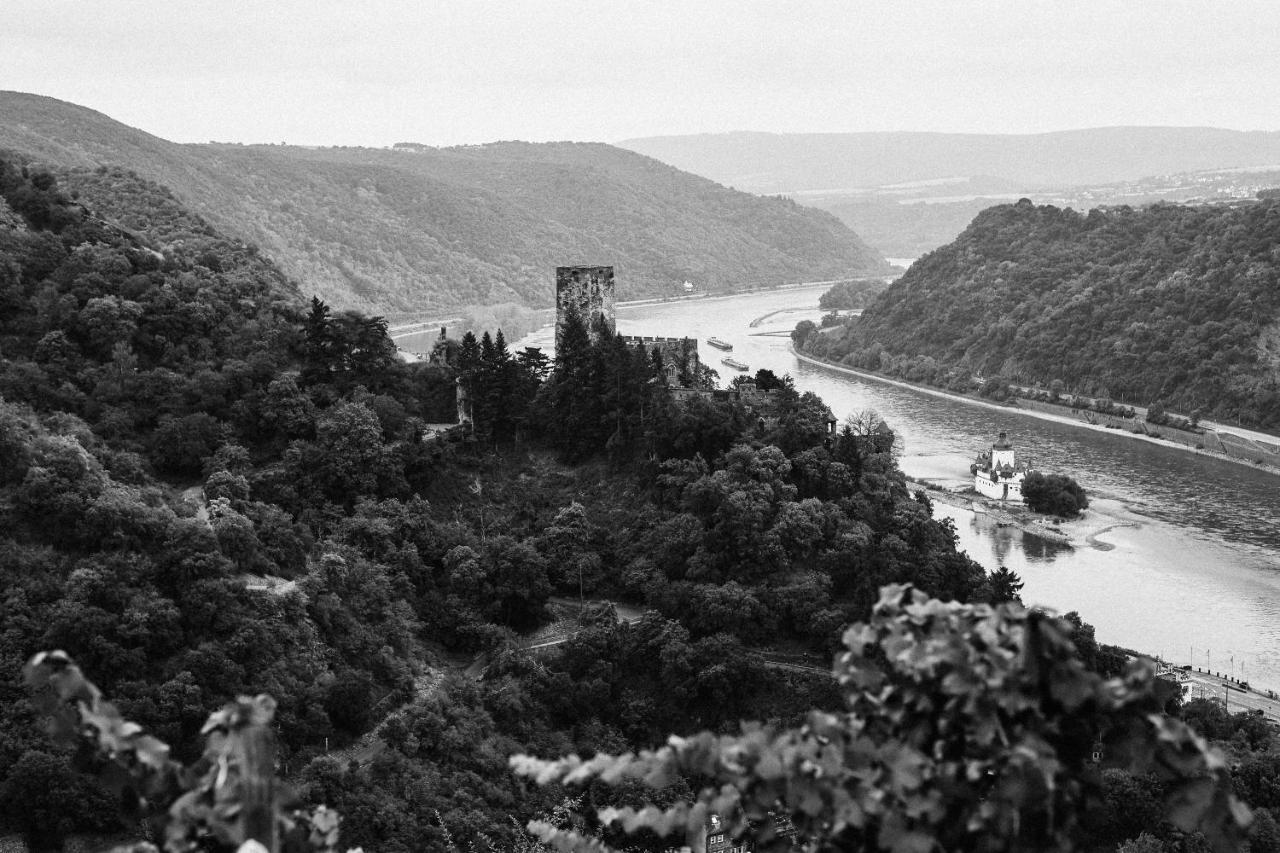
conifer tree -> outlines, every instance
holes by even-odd
[[[331,357],[333,344],[330,326],[330,308],[317,297],[313,297],[308,314],[304,323],[304,362],[302,377],[307,384],[327,380],[332,368]]]

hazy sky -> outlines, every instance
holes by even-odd
[[[1273,0],[1153,0],[1032,2],[728,0],[671,2],[424,0],[0,0],[0,88],[39,93],[88,106],[167,139],[385,145],[400,141],[449,144],[509,139],[614,141],[633,136],[736,130],[799,131],[926,130],[977,132],[1028,132],[1125,124],[1200,125],[1280,131],[1280,4]]]

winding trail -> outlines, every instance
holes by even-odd
[[[436,693],[444,681],[446,670],[442,668],[428,668],[425,672],[415,678],[411,699],[391,710],[370,730],[353,743],[341,749],[331,751],[326,754],[344,766],[354,761],[358,765],[368,764],[385,751],[387,745],[382,735],[385,726],[393,719],[401,715],[415,704],[425,700]]]
[[[182,499],[196,506],[196,510],[195,517],[207,525],[209,524],[209,519],[208,504],[205,498],[203,486],[199,484],[182,490],[181,495]]]
[[[435,695],[442,687],[449,672],[456,672],[471,680],[481,680],[492,658],[491,654],[486,652],[478,655],[465,665],[460,664],[429,667],[415,679],[411,698],[386,712],[374,726],[354,742],[342,748],[330,751],[326,754],[345,766],[353,762],[360,766],[370,763],[386,750],[387,744],[382,734],[388,722],[402,715],[413,706]],[[640,621],[647,611],[643,608],[602,599],[585,600],[581,602],[563,598],[551,598],[550,603],[564,606],[591,605],[610,605],[614,608],[619,624],[634,624]],[[831,667],[822,667],[798,662],[792,657],[757,649],[767,667],[804,674],[832,676]],[[541,631],[522,639],[521,649],[531,652],[548,649],[563,644],[581,632],[582,627],[572,630]],[[380,709],[375,705],[374,713]]]

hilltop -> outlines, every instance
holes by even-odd
[[[731,186],[755,192],[844,191],[935,181],[944,191],[947,183],[976,181],[984,189],[1019,190],[1121,181],[1150,175],[1280,163],[1280,132],[1247,132],[1210,128],[1146,127],[1111,127],[1024,135],[887,132],[812,134],[731,133],[625,139],[618,145]]]
[[[915,258],[954,239],[981,209],[1029,196],[1033,201],[1084,210],[1105,205],[1252,197],[1258,189],[1280,185],[1280,133],[1244,132],[1209,128],[1115,127],[1026,135],[915,133],[796,134],[739,133],[633,139],[618,144],[733,187],[753,192],[786,194],[803,204],[832,213],[879,251],[893,258]]]
[[[224,233],[257,246],[303,287],[336,306],[383,312],[423,312],[469,304],[513,302],[542,306],[551,300],[547,271],[562,262],[610,262],[617,268],[624,297],[659,295],[688,279],[708,290],[731,290],[764,283],[841,278],[886,271],[886,262],[833,216],[778,199],[737,192],[624,149],[598,144],[509,142],[444,149],[402,143],[393,149],[319,148],[277,145],[175,144],[127,126],[93,110],[40,96],[0,92],[0,146],[69,170],[120,166],[170,189],[175,197]],[[67,176],[66,186],[86,193],[73,176]]]
[[[841,331],[811,335],[805,346],[811,353],[854,366],[884,369],[918,382],[968,384],[976,375],[1046,388],[1058,381],[1064,390],[1144,405],[1157,403],[1183,411],[1264,428],[1280,427],[1280,200],[1244,202],[1233,205],[1123,207],[1080,213],[1025,201],[984,210],[955,241],[924,256]]]

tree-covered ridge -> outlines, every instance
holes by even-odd
[[[0,235],[0,555],[0,835],[18,831],[38,850],[57,849],[72,831],[163,840],[154,819],[169,803],[122,785],[104,792],[76,770],[104,770],[100,752],[67,752],[44,737],[19,672],[39,651],[61,649],[81,664],[122,715],[173,746],[172,758],[193,768],[204,794],[224,776],[198,761],[206,715],[242,694],[273,696],[279,771],[308,810],[325,803],[342,813],[342,845],[389,852],[529,843],[520,826],[563,801],[563,790],[533,788],[507,771],[510,754],[591,755],[656,747],[671,733],[734,732],[745,717],[799,725],[806,711],[838,708],[838,687],[825,671],[785,663],[834,649],[844,625],[868,617],[883,583],[908,581],[927,594],[971,603],[1011,599],[1017,579],[989,576],[956,549],[953,531],[931,519],[927,500],[910,494],[889,452],[852,429],[829,435],[823,402],[778,380],[760,418],[731,394],[676,393],[659,362],[613,337],[576,329],[553,365],[534,350],[511,354],[501,334],[465,337],[442,348],[450,365],[400,363],[381,319],[279,297],[280,273],[215,232],[190,246],[178,239],[151,244],[66,194],[55,175],[6,159],[0,193],[16,219]],[[624,841],[594,818],[597,809],[675,804],[701,786],[693,775],[659,789],[589,785],[568,824],[618,843]],[[521,638],[567,610],[555,597],[613,601],[645,613],[626,625],[607,602],[586,608],[577,634],[533,652]],[[1208,721],[1248,752],[1253,805],[1270,806],[1269,738],[1229,718]],[[138,217],[187,222],[145,185],[107,173]],[[427,430],[452,416],[457,379],[472,395],[475,441],[456,443]],[[1114,675],[1117,665],[1079,621],[1064,629],[1087,669]],[[1124,774],[1086,789],[1126,805],[1144,783]],[[140,734],[94,704],[97,721],[126,742]],[[1140,789],[1159,818],[1162,779]],[[1133,836],[1129,824],[1103,835],[1111,843]],[[196,834],[207,850],[226,850],[226,841]],[[645,849],[664,850],[668,842],[641,835]]]
[[[778,198],[764,198],[734,191],[628,151],[601,144],[510,143],[443,149],[415,146],[379,149],[174,144],[128,127],[92,111],[45,97],[0,92],[0,144],[67,168],[123,167],[170,188],[183,203],[226,234],[256,245],[311,292],[337,307],[379,311],[420,312],[469,304],[548,304],[552,288],[545,272],[570,259],[608,258],[618,271],[624,297],[671,294],[687,279],[708,290],[725,291],[786,282],[835,279],[887,271],[886,261],[833,216]]]
[[[950,371],[1048,388],[1058,379],[1068,391],[1144,404],[1160,402],[1170,408],[1266,428],[1280,426],[1280,203],[1264,200],[1231,206],[1156,205],[1141,209],[1096,209],[1087,214],[1024,202],[984,210],[956,241],[921,258],[843,333],[815,335],[804,345],[812,354],[874,369],[891,360],[903,360],[938,382]]]
[[[512,826],[551,804],[505,772],[512,752],[612,749],[654,743],[672,731],[725,727],[751,713],[791,716],[832,699],[822,676],[776,672],[752,649],[767,613],[772,634],[819,651],[863,608],[881,577],[902,574],[934,591],[984,595],[986,578],[907,492],[892,464],[843,441],[824,448],[826,408],[813,395],[783,394],[767,431],[748,435],[746,414],[733,399],[675,399],[660,361],[607,335],[592,345],[584,334],[551,365],[535,351],[510,354],[500,332],[447,346],[453,365],[402,364],[380,319],[334,310],[316,299],[305,311],[270,264],[201,224],[153,186],[122,172],[85,172],[77,201],[52,173],[6,157],[0,191],[11,214],[0,237],[0,477],[0,831],[22,831],[33,843],[55,845],[67,832],[120,830],[111,800],[70,771],[69,757],[42,740],[18,682],[20,664],[41,649],[62,648],[83,664],[123,713],[192,759],[205,714],[240,693],[274,696],[282,763],[307,796],[342,808],[348,838],[381,850],[418,849],[422,839],[511,837]],[[545,623],[554,593],[614,598],[660,611],[631,627],[611,618],[540,660],[510,648],[516,633]],[[358,769],[322,757],[327,745],[343,746],[399,706],[405,709],[379,731],[387,757]],[[475,451],[426,437],[426,424],[451,420],[459,377],[472,393]],[[450,663],[486,651],[496,656],[479,684]],[[669,594],[673,583],[704,603],[697,613]],[[727,555],[727,547],[756,549],[749,566]]]

